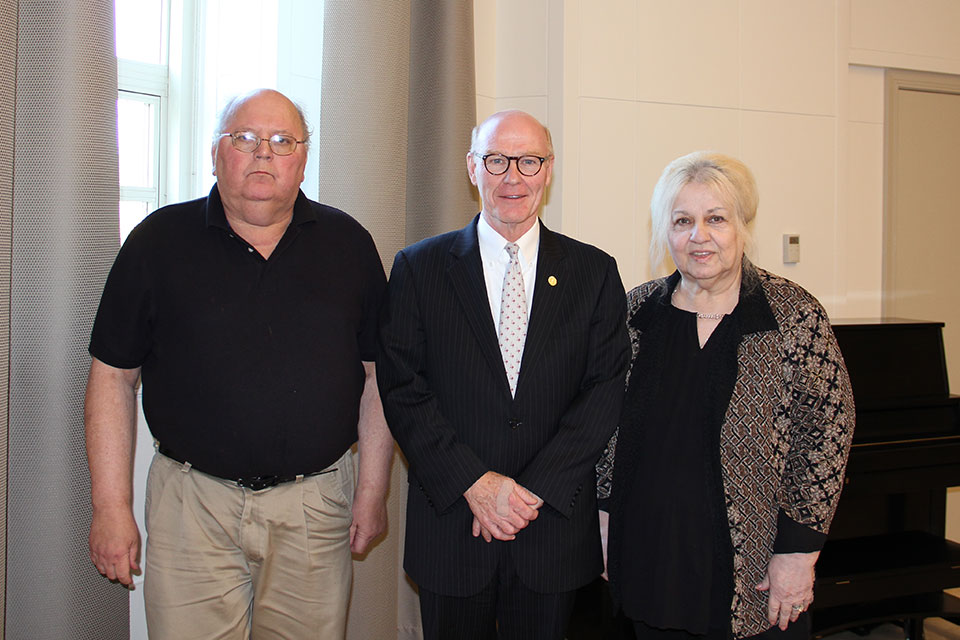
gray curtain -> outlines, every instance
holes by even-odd
[[[7,469],[8,417],[8,396],[9,352],[10,246],[13,197],[13,154],[0,154],[0,470]],[[15,103],[17,18],[17,5],[15,0],[0,0],[0,139],[10,141],[14,135],[13,120]],[[6,578],[6,499],[0,499],[0,594],[4,593]],[[5,473],[0,472],[0,496],[7,496],[7,479]],[[5,617],[4,607],[0,607],[0,638],[4,637],[3,633]]]
[[[472,2],[437,2],[433,0],[412,0],[411,5],[410,76],[407,160],[406,225],[406,242],[411,243],[433,235],[461,227],[479,211],[474,189],[467,176],[465,156],[469,148],[471,131],[476,122],[476,101]]]
[[[316,149],[319,160],[319,199],[343,209],[361,221],[374,237],[388,270],[396,251],[416,240],[463,226],[479,209],[466,173],[465,157],[476,117],[473,48],[473,7],[470,1],[403,0],[326,0],[321,102]],[[389,501],[389,535],[363,560],[355,563],[355,580],[347,633],[349,639],[386,638],[414,639],[421,637],[416,592],[401,570],[407,471],[403,464],[394,464]]]
[[[10,180],[0,185],[4,205],[12,195],[11,241],[0,246],[0,262],[10,267],[10,287],[3,314],[9,321],[9,380],[5,634],[7,638],[98,640],[128,637],[128,592],[98,576],[88,558],[87,535],[90,519],[90,500],[83,431],[83,395],[89,359],[86,350],[90,327],[105,277],[119,244],[116,106],[113,0],[60,0],[56,2],[21,2],[15,8],[14,31],[10,31],[9,2],[3,5],[3,127],[13,122],[13,135],[3,137],[7,150],[13,152],[12,194]],[[8,93],[9,76],[15,73],[15,91]],[[9,113],[8,96],[15,96],[13,111]]]
[[[433,0],[326,0],[321,108],[317,149],[319,164],[320,199],[344,208],[362,222],[374,235],[388,268],[396,251],[417,240],[464,225],[479,209],[466,173],[465,158],[476,116],[473,52],[473,2],[437,2]]]

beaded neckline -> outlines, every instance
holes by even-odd
[[[704,313],[696,311],[695,314],[698,319],[703,319],[718,320],[723,318],[727,314],[723,313]],[[673,299],[677,292],[678,288],[675,288],[671,295],[671,299]]]

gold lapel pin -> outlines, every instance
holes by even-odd
[[[549,276],[547,280],[549,285],[553,287],[557,285],[558,281],[556,277],[552,275],[550,276]]]

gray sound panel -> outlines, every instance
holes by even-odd
[[[409,0],[373,0],[366,2],[351,0],[325,0],[321,105],[319,122],[314,123],[316,143],[311,146],[311,153],[318,154],[319,200],[343,209],[360,221],[373,235],[385,266],[391,266],[395,253],[405,245],[405,208],[407,172],[406,154],[410,30]],[[432,160],[425,158],[424,163],[432,167]]]
[[[358,219],[373,234],[382,260],[389,269],[396,251],[404,246],[406,171],[406,155],[409,49],[409,0],[325,0],[320,121],[313,123],[316,136],[309,152],[318,156],[319,200],[340,207]],[[392,487],[388,499],[390,535],[361,562],[354,562],[354,579],[346,633],[346,639],[397,638],[398,608],[403,606],[397,586],[403,579],[398,531],[402,531],[400,496],[406,496],[398,488],[406,485],[404,470],[396,463],[391,477]]]
[[[5,471],[7,467],[8,390],[9,356],[10,247],[12,213],[13,153],[0,154],[0,499],[0,574],[0,593],[4,592],[6,572],[6,504],[7,480]],[[0,0],[0,140],[12,141],[14,131],[13,124],[14,116],[17,24],[17,6],[15,0]],[[0,605],[0,638],[3,638],[4,608]]]
[[[82,403],[89,358],[85,348],[101,289],[118,244],[118,181],[116,128],[116,63],[114,55],[113,0],[60,0],[56,2],[20,2],[18,14],[11,261],[8,509],[7,530],[6,639],[101,640],[128,638],[128,593],[99,576],[88,559],[87,538],[90,516],[89,483],[84,450]]]
[[[470,146],[472,129],[476,123],[476,101],[472,2],[435,3],[430,0],[411,0],[410,69],[409,121],[408,126],[406,212],[406,242],[412,243],[424,238],[462,227],[479,211],[475,189],[468,178],[465,158]]]

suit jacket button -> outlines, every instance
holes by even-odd
[[[514,430],[520,427],[523,423],[519,419],[511,418],[508,422],[509,426]]]

